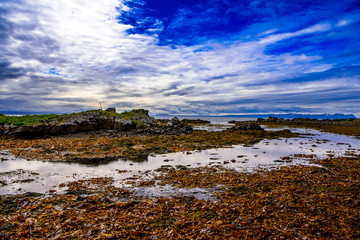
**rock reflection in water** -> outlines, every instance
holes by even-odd
[[[305,129],[291,129],[291,131],[305,133],[302,137],[286,139],[264,140],[256,144],[247,146],[241,145],[234,146],[231,148],[222,148],[200,151],[182,152],[148,156],[148,155],[137,156],[126,160],[122,159],[112,159],[104,160],[101,165],[86,161],[86,164],[75,163],[30,161],[23,159],[17,159],[13,156],[3,151],[0,157],[5,160],[0,161],[0,180],[2,184],[0,186],[0,194],[10,194],[26,192],[45,192],[51,189],[59,189],[55,187],[62,183],[75,180],[98,177],[112,177],[120,183],[125,179],[137,174],[141,174],[162,167],[163,165],[176,166],[196,167],[216,164],[236,169],[240,171],[253,171],[255,168],[263,166],[270,168],[275,168],[281,166],[297,164],[309,164],[305,156],[311,156],[320,158],[342,156],[350,155],[355,153],[359,154],[360,144],[360,140],[346,136],[320,132],[315,130]],[[18,169],[22,169],[26,172],[34,173],[34,175],[25,174],[21,174],[22,170]],[[17,171],[18,174],[9,174],[13,171]]]

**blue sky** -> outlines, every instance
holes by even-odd
[[[0,111],[67,112],[99,108],[99,100],[104,107],[115,107],[120,111],[142,108],[149,109],[151,114],[220,115],[226,114],[301,113],[305,114],[332,113],[351,113],[360,116],[360,2],[355,0],[333,1],[288,1],[176,0],[172,1],[158,0],[87,0],[59,1],[1,0],[0,5]]]

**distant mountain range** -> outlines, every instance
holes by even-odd
[[[326,114],[262,114],[242,115],[229,115],[213,116],[215,115],[209,116],[192,115],[184,116],[179,116],[179,117],[184,118],[188,117],[195,118],[220,117],[237,118],[267,118],[270,116],[281,118],[289,119],[298,118],[322,119],[346,119],[357,118],[352,114],[341,114],[337,113],[333,114],[329,114],[325,113]],[[168,118],[174,116],[172,115],[157,115],[156,118],[166,117]]]
[[[357,118],[352,114],[341,114],[337,113],[333,114],[329,114],[325,113],[326,114],[264,114],[244,115],[228,115],[225,117],[239,117],[258,118],[267,118],[270,116],[281,118],[290,119],[297,118],[301,118],[320,119],[346,119]]]

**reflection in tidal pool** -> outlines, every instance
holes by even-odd
[[[355,153],[359,154],[360,144],[360,140],[346,136],[320,132],[315,130],[305,129],[292,129],[290,131],[304,133],[302,137],[286,139],[264,140],[251,146],[237,145],[230,148],[222,148],[200,151],[182,152],[160,155],[148,156],[146,160],[141,162],[118,160],[101,165],[92,166],[75,163],[59,163],[36,161],[29,161],[22,159],[17,159],[13,156],[5,152],[2,152],[0,166],[0,194],[10,194],[26,192],[39,192],[44,193],[51,189],[56,189],[59,184],[70,181],[98,177],[112,177],[117,183],[117,185],[122,186],[127,182],[122,180],[138,175],[138,178],[150,178],[149,170],[154,170],[165,165],[170,166],[175,166],[182,165],[188,167],[195,167],[211,165],[220,165],[236,169],[240,171],[251,171],[260,166],[264,167],[273,168],[286,165],[299,164],[308,164],[306,157],[312,155],[319,158],[324,158],[330,156],[344,156]]]

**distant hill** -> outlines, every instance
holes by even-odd
[[[272,116],[280,118],[301,118],[320,119],[346,119],[357,118],[352,114],[341,114],[335,113],[337,114],[319,114],[315,115],[311,114],[272,114],[266,116]]]
[[[290,119],[297,118],[301,118],[320,119],[346,119],[357,118],[352,114],[341,114],[337,113],[333,114],[329,114],[325,113],[326,114],[264,114],[244,115],[228,115],[225,117],[240,117],[259,118],[267,118],[270,116],[281,118]]]
[[[352,114],[339,114],[341,113],[330,114],[324,113],[326,114],[262,114],[240,115],[223,115],[219,116],[209,115],[186,115],[177,116],[183,118],[189,117],[194,118],[220,117],[237,118],[267,118],[270,116],[287,119],[299,118],[322,119],[346,119],[357,118]],[[165,114],[161,115],[157,115],[154,117],[159,118],[170,118],[175,116],[177,115],[168,115]]]

